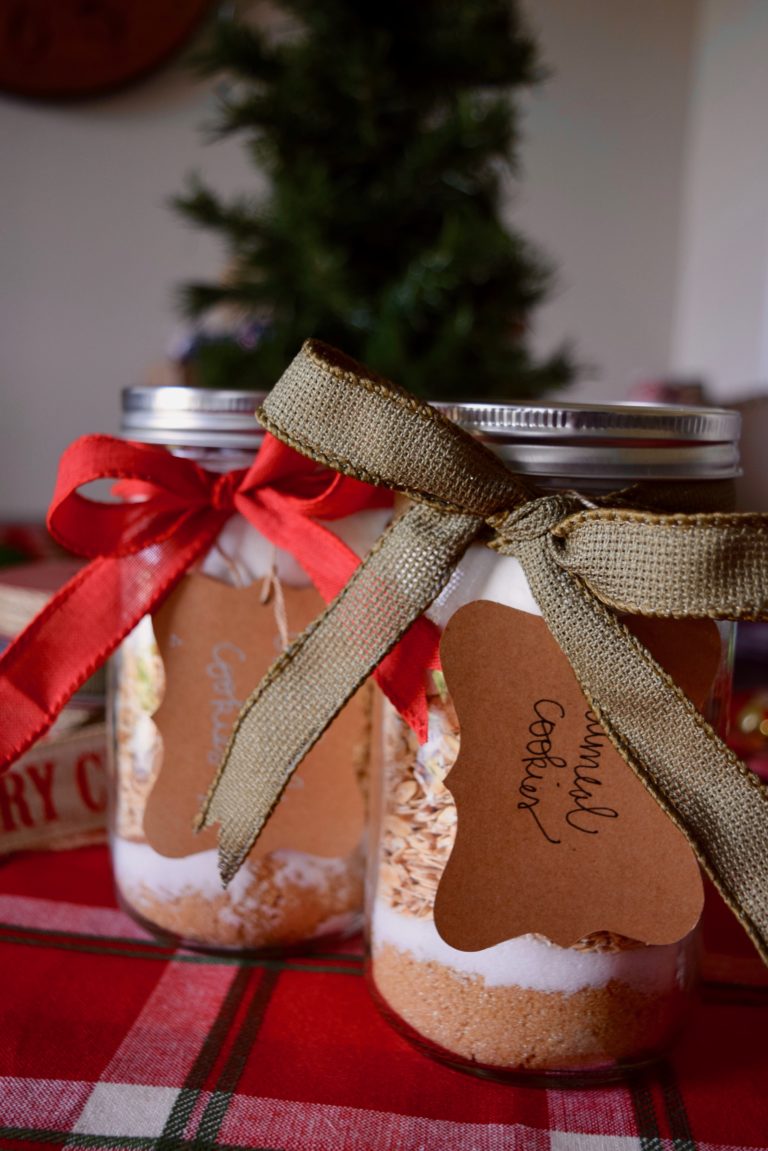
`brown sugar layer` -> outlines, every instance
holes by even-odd
[[[600,987],[585,987],[571,993],[547,992],[512,985],[487,986],[483,977],[460,972],[435,961],[417,960],[411,953],[386,944],[374,950],[371,971],[376,990],[395,1014],[426,1039],[472,1063],[495,1067],[533,1071],[576,1070],[622,1062],[636,1063],[667,1047],[679,1028],[687,1002],[684,993],[675,988],[663,993],[646,994],[615,979]]]
[[[136,877],[130,879],[116,871],[117,886],[124,901],[142,920],[182,940],[217,947],[259,949],[290,946],[328,934],[348,934],[359,926],[359,910],[362,900],[363,873],[361,861],[329,861],[324,883],[303,883],[284,868],[273,855],[251,860],[245,864],[235,894],[232,889],[204,892],[192,882],[171,895],[154,890]]]

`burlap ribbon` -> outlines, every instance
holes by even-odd
[[[406,493],[414,503],[390,527],[338,597],[275,663],[244,707],[199,818],[203,827],[220,822],[220,871],[226,884],[243,861],[296,767],[347,700],[418,615],[431,605],[469,544],[477,540],[520,561],[542,613],[613,744],[682,832],[768,963],[768,791],[720,739],[644,647],[622,624],[617,613],[755,620],[768,616],[768,516],[741,513],[664,514],[621,507],[588,507],[576,495],[540,493],[474,439],[433,409],[325,345],[309,340],[268,397],[258,416],[271,433],[295,449],[348,475]]]

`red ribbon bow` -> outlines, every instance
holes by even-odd
[[[317,520],[341,518],[362,510],[391,505],[391,493],[324,469],[267,434],[251,467],[217,475],[162,448],[96,435],[79,438],[63,454],[47,522],[51,534],[67,549],[92,560],[60,590],[0,657],[0,769],[7,767],[49,728],[64,705],[145,615],[153,611],[189,568],[211,548],[227,520],[238,511],[269,541],[294,556],[327,602],[346,585],[361,560],[346,544]],[[426,705],[423,669],[434,665],[438,632],[425,620],[419,620],[375,673],[380,686],[422,739],[426,738]],[[79,493],[79,487],[103,479],[118,480],[116,491],[142,492],[141,500],[101,503]]]

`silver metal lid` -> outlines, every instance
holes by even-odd
[[[236,391],[174,386],[137,386],[123,389],[121,431],[126,437],[149,443],[161,443],[169,446],[215,448],[256,448],[264,431],[255,419],[255,410],[264,400],[266,392],[246,390]]]
[[[738,412],[724,409],[626,403],[619,405],[560,404],[440,403],[433,405],[472,434],[484,439],[513,469],[530,475],[579,480],[683,479],[727,478],[739,475],[738,441],[741,417]],[[256,449],[264,432],[253,416],[266,392],[206,389],[176,386],[140,386],[123,389],[121,431],[130,438],[177,447]]]
[[[738,446],[741,422],[740,413],[726,409],[632,403],[608,405],[569,403],[559,404],[437,403],[436,407],[466,430],[488,442],[513,469],[530,475],[602,480],[730,478],[740,473]]]

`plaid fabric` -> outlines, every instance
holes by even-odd
[[[149,938],[115,906],[106,849],[89,847],[54,856],[31,853],[8,858],[0,866],[0,959],[3,993],[0,1009],[0,1150],[87,1149],[91,1151],[237,1151],[258,1148],[280,1151],[738,1151],[768,1147],[768,982],[761,967],[721,906],[711,899],[707,915],[708,971],[719,983],[709,983],[687,1034],[669,1061],[633,1082],[592,1090],[547,1090],[495,1084],[437,1065],[415,1051],[381,1019],[367,995],[359,940],[326,954],[265,960],[214,958],[165,946]],[[732,972],[745,983],[728,985]]]

